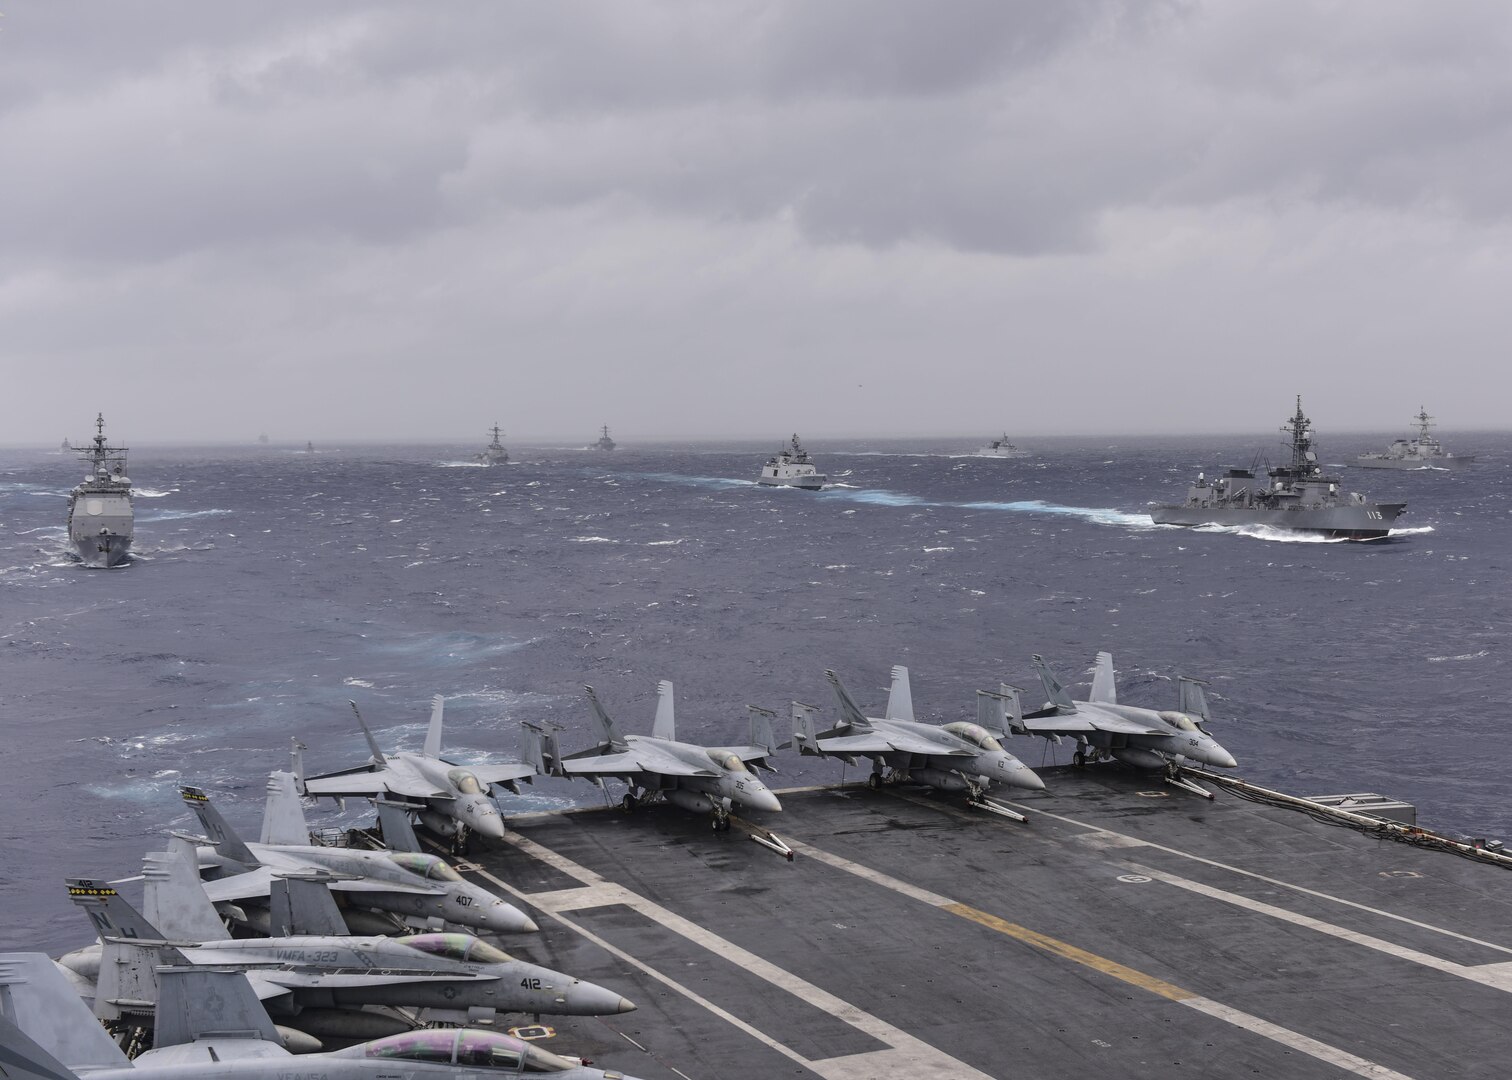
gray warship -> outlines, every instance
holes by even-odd
[[[990,440],[988,444],[984,445],[973,452],[973,456],[980,457],[1005,459],[1030,457],[1029,452],[1018,447],[1012,443],[1005,432],[1000,438]]]
[[[475,457],[477,462],[487,465],[500,465],[507,464],[510,456],[500,442],[501,430],[496,423],[491,429],[492,441],[479,453]]]
[[[601,429],[601,437],[589,448],[605,451],[613,451],[616,447],[615,441],[610,437],[607,425],[604,425]]]
[[[126,474],[126,447],[109,446],[104,435],[103,414],[97,416],[97,433],[91,445],[77,450],[89,464],[90,471],[82,483],[70,493],[68,505],[68,531],[70,539],[85,566],[99,568],[114,566],[126,560],[134,534],[134,513],[130,480]]]
[[[799,436],[795,432],[789,445],[767,460],[758,478],[758,483],[767,486],[783,486],[794,487],[804,490],[821,490],[827,481],[827,476],[818,472],[799,440]]]
[[[1445,452],[1440,442],[1430,434],[1433,418],[1428,415],[1424,406],[1420,406],[1420,412],[1413,418],[1419,430],[1418,436],[1410,439],[1396,439],[1384,452],[1361,455],[1356,460],[1357,467],[1402,470],[1447,469],[1460,468],[1474,463],[1475,455],[1457,455]]]
[[[1363,494],[1341,491],[1339,477],[1325,474],[1313,448],[1311,421],[1303,414],[1299,394],[1296,414],[1280,429],[1289,435],[1290,462],[1266,470],[1270,482],[1259,480],[1254,469],[1231,469],[1219,479],[1208,481],[1202,473],[1188,489],[1185,503],[1152,505],[1151,516],[1153,523],[1184,526],[1215,525],[1262,525],[1274,528],[1310,532],[1336,539],[1367,540],[1386,538],[1406,503],[1371,503]]]

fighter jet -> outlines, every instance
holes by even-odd
[[[331,887],[351,904],[405,916],[439,920],[493,932],[534,931],[539,928],[526,914],[481,887],[465,880],[440,857],[415,851],[383,851],[311,845],[291,772],[276,772],[270,775],[268,803],[261,843],[247,844],[229,827],[201,788],[185,787],[180,790],[185,803],[195,813],[214,848],[200,850],[200,867],[206,874],[205,891],[216,903],[267,897],[276,874],[326,871],[336,876]]]
[[[372,754],[367,763],[344,770],[299,779],[303,794],[336,798],[387,796],[415,803],[421,823],[437,834],[455,840],[455,850],[465,850],[468,831],[501,840],[505,830],[498,810],[490,797],[497,785],[518,794],[517,781],[530,779],[536,772],[531,766],[518,762],[491,765],[461,766],[441,756],[444,698],[438,694],[432,700],[432,710],[426,738],[421,752],[401,751],[385,756],[361,716],[354,701],[350,703]]]
[[[670,680],[658,683],[659,699],[651,736],[621,735],[604,709],[591,685],[584,687],[599,735],[597,746],[563,757],[557,756],[554,737],[543,735],[555,774],[590,778],[602,785],[605,778],[619,778],[629,787],[622,801],[626,810],[659,799],[694,812],[710,814],[715,831],[728,831],[732,806],[775,812],[782,810],[779,801],[747,765],[772,771],[765,759],[776,751],[768,712],[752,708],[749,746],[707,747],[676,740],[674,690]]]
[[[444,1080],[485,1080],[509,1073],[549,1073],[559,1080],[607,1080],[623,1076],[587,1066],[499,1032],[454,1027],[410,1032],[328,1053],[294,1056],[280,1045],[278,1033],[242,973],[196,967],[165,968],[158,973],[160,987],[153,1048],[130,1061],[44,953],[0,953],[0,1068],[4,1075],[31,1080],[221,1080],[286,1080],[293,1077],[321,1077],[325,1080],[379,1080],[398,1076]]]
[[[913,782],[949,792],[964,792],[972,804],[1001,813],[998,804],[986,800],[987,791],[995,784],[1029,790],[1044,790],[1043,780],[1004,748],[999,740],[1007,737],[1006,711],[997,695],[979,692],[978,723],[960,722],[936,725],[916,721],[907,667],[894,666],[885,718],[867,718],[833,670],[824,671],[840,704],[843,722],[826,732],[815,731],[815,707],[793,702],[794,740],[803,755],[834,756],[854,765],[856,756],[871,758],[873,767],[867,782],[876,789],[886,782]]]
[[[1236,768],[1235,758],[1200,726],[1212,718],[1200,681],[1180,676],[1178,711],[1161,711],[1118,704],[1112,654],[1099,651],[1089,701],[1075,702],[1039,654],[1032,659],[1048,699],[1044,709],[1024,716],[1019,722],[1027,732],[1049,738],[1072,737],[1077,742],[1076,763],[1110,757],[1142,769],[1170,769],[1187,759],[1220,768]],[[1207,791],[1189,782],[1178,784],[1210,797]]]
[[[297,1029],[303,1009],[382,1005],[462,1012],[468,1022],[480,1023],[496,1012],[572,1015],[606,1015],[631,1011],[635,1006],[619,994],[550,969],[519,961],[481,939],[463,933],[427,933],[396,938],[347,936],[325,882],[295,879],[276,881],[297,921],[316,924],[321,932],[266,938],[230,938],[200,886],[192,846],[182,841],[166,854],[149,854],[143,875],[152,905],[171,919],[160,925],[146,919],[106,881],[73,878],[67,881],[69,897],[87,914],[102,942],[99,978],[117,988],[126,977],[149,983],[156,966],[167,963],[245,970],[260,1001]],[[95,992],[96,1014],[106,1020],[111,1001],[120,995]],[[127,977],[121,969],[136,962],[139,973]],[[213,924],[219,932],[201,937]]]

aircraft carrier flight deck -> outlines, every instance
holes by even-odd
[[[536,941],[505,943],[521,956],[618,989],[639,1004],[636,1012],[601,1018],[547,1018],[574,1051],[650,1080],[1085,1077],[1449,1078],[1506,1076],[1512,1055],[1512,906],[1507,869],[1338,827],[1292,809],[1256,804],[1219,789],[1213,802],[1120,769],[1047,769],[1053,792],[1011,801],[1030,820],[1024,825],[900,787],[874,791],[860,785],[781,791],[785,811],[767,821],[796,853],[791,862],[752,842],[747,831],[711,832],[707,821],[664,807],[514,817],[504,838],[459,867],[500,893],[528,904],[544,931]]]

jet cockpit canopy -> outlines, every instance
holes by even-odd
[[[447,774],[449,782],[461,792],[467,795],[483,794],[483,789],[475,774],[468,769],[459,767],[449,770]]]
[[[943,725],[943,730],[959,737],[983,750],[993,752],[1001,752],[1003,748],[997,737],[979,725],[969,722],[955,722]]]
[[[451,866],[438,856],[414,852],[391,852],[389,856],[394,863],[412,872],[428,879],[459,883],[464,880]]]
[[[427,933],[403,936],[395,939],[401,943],[424,952],[456,960],[474,963],[506,963],[512,959],[506,952],[485,941],[468,933]]]
[[[431,1029],[402,1033],[365,1043],[337,1052],[336,1056],[354,1058],[453,1064],[512,1072],[537,1073],[565,1072],[578,1067],[578,1063],[502,1033],[463,1028],[459,1029]]]

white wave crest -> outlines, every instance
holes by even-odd
[[[151,488],[139,487],[134,487],[132,493],[135,496],[145,498],[162,498],[176,493],[181,489],[176,489],[160,490]]]
[[[610,538],[598,536],[586,536],[570,538],[570,542],[579,543],[620,543],[620,541]]]
[[[1427,661],[1432,663],[1451,662],[1458,662],[1471,661],[1483,658],[1489,655],[1489,650],[1481,650],[1476,652],[1472,653],[1449,656],[1440,656],[1428,657]]]

